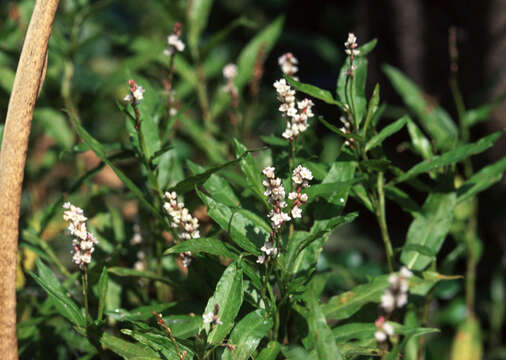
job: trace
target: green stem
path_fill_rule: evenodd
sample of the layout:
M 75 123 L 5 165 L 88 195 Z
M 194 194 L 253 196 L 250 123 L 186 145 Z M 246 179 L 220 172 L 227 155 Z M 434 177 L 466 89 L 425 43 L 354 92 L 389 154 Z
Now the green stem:
M 83 268 L 81 273 L 82 287 L 82 292 L 84 300 L 85 308 L 85 312 L 86 326 L 88 326 L 89 316 L 88 294 L 88 284 L 87 267 Z
M 382 237 L 384 242 L 389 270 L 391 272 L 393 272 L 393 251 L 391 243 L 388 232 L 388 229 L 386 221 L 385 203 L 384 188 L 384 179 L 383 172 L 380 172 L 378 175 L 377 185 L 378 197 L 376 204 L 376 212 L 377 220 L 381 230 Z

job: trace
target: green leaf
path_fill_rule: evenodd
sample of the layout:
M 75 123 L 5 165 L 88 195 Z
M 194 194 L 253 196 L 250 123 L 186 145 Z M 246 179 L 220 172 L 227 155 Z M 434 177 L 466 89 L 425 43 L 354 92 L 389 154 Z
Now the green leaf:
M 76 119 L 72 119 L 75 125 L 77 131 L 79 135 L 83 140 L 95 153 L 99 158 L 109 166 L 122 181 L 125 185 L 131 192 L 137 196 L 141 203 L 157 217 L 162 220 L 162 217 L 153 205 L 148 200 L 145 195 L 133 182 L 130 178 L 129 178 L 107 158 L 105 151 L 102 145 L 85 130 L 79 123 Z
M 205 45 L 201 52 L 201 56 L 205 56 L 226 39 L 232 32 L 234 30 L 239 27 L 254 27 L 255 23 L 245 17 L 241 17 L 231 21 L 228 25 L 212 35 Z
M 396 360 L 403 351 L 408 343 L 412 338 L 418 337 L 430 333 L 439 332 L 439 329 L 429 328 L 401 328 L 401 331 L 395 331 L 405 336 L 404 337 L 403 340 L 395 346 L 389 353 L 386 357 L 386 360 Z
M 262 178 L 261 171 L 259 171 L 252 156 L 247 153 L 247 148 L 236 139 L 234 139 L 235 148 L 235 152 L 236 156 L 241 158 L 240 162 L 240 166 L 242 171 L 246 176 L 247 182 L 254 194 L 256 194 L 258 198 L 265 202 L 264 189 L 262 182 Z
M 283 138 L 278 137 L 274 135 L 270 135 L 268 136 L 260 136 L 261 140 L 268 145 L 275 146 L 285 147 L 289 145 L 289 141 Z
M 102 318 L 106 302 L 106 298 L 108 286 L 108 280 L 109 282 L 107 268 L 104 266 L 101 273 L 98 284 L 98 295 L 99 299 L 98 306 L 98 321 L 102 320 Z
M 487 189 L 502 179 L 503 174 L 506 169 L 506 156 L 504 158 L 493 164 L 485 167 L 475 174 L 469 179 L 462 184 L 457 190 L 458 202 L 462 202 L 479 193 Z
M 182 242 L 168 249 L 164 253 L 164 255 L 171 254 L 176 254 L 185 252 L 190 251 L 194 254 L 205 253 L 218 256 L 223 256 L 232 259 L 238 258 L 234 252 L 230 251 L 223 241 L 213 238 L 197 238 L 195 239 L 190 239 Z
M 456 126 L 448 114 L 442 108 L 435 104 L 431 104 L 419 88 L 401 72 L 397 69 L 391 66 L 385 65 L 383 69 L 393 86 L 411 111 L 416 114 L 425 129 L 434 139 L 438 148 L 442 150 L 448 150 L 456 145 L 458 138 L 458 131 Z
M 376 37 L 368 42 L 358 47 L 358 49 L 360 52 L 358 56 L 361 57 L 366 55 L 372 51 L 373 51 L 376 46 L 378 41 Z
M 384 291 L 388 286 L 388 276 L 384 275 L 375 278 L 372 282 L 354 287 L 353 289 L 331 298 L 328 303 L 322 306 L 323 311 L 327 318 L 338 320 L 349 318 L 358 311 L 366 304 L 371 302 L 378 303 Z
M 322 89 L 316 86 L 310 84 L 306 84 L 287 76 L 285 78 L 289 84 L 295 88 L 296 90 L 312 97 L 323 101 L 329 104 L 336 105 L 343 109 L 343 104 L 334 99 L 330 91 Z
M 130 343 L 120 338 L 113 336 L 106 332 L 104 332 L 100 338 L 100 342 L 103 346 L 105 350 L 109 350 L 119 355 L 126 360 L 151 360 L 160 359 L 160 357 L 152 350 L 147 346 L 139 344 Z
M 489 103 L 474 109 L 470 109 L 466 111 L 463 121 L 466 127 L 470 127 L 487 120 L 494 109 L 506 99 L 506 94 L 502 94 L 504 95 L 499 96 L 493 100 Z
M 318 303 L 319 300 L 314 296 L 308 296 L 307 301 L 307 305 L 309 309 L 308 315 L 306 319 L 308 323 L 309 333 L 312 338 L 314 344 L 315 344 L 319 359 L 324 360 L 336 360 L 343 359 L 338 349 L 331 330 L 327 324 L 326 318 L 322 309 Z
M 211 194 L 213 194 L 213 198 L 222 203 L 229 206 L 234 207 L 238 206 L 240 204 L 239 200 L 236 196 L 232 188 L 226 180 L 216 174 L 211 174 L 208 179 L 204 182 L 203 186 L 205 190 Z M 201 174 L 206 172 L 204 168 L 190 161 L 188 163 L 190 169 L 194 175 Z
M 234 344 L 236 348 L 232 351 L 226 348 L 222 358 L 224 360 L 248 360 L 251 356 L 253 352 L 258 346 L 262 338 L 266 337 L 272 326 L 272 319 L 268 317 L 266 311 L 262 309 L 259 309 L 248 314 L 240 320 L 234 328 L 229 339 L 229 343 Z
M 169 337 L 165 334 L 161 333 L 157 331 L 139 331 L 128 329 L 122 329 L 121 331 L 122 333 L 132 337 L 140 343 L 144 345 L 148 346 L 155 351 L 161 353 L 164 359 L 179 359 L 177 351 L 174 344 Z M 187 355 L 186 358 L 192 360 L 194 355 L 191 349 L 178 342 L 178 348 L 180 352 L 186 351 Z
M 143 152 L 146 159 L 151 159 L 155 153 L 157 153 L 161 148 L 161 142 L 158 125 L 160 118 L 159 114 L 161 109 L 161 102 L 157 92 L 154 88 L 152 88 L 148 80 L 140 80 L 140 84 L 144 87 L 146 95 L 145 95 L 143 100 L 138 106 L 140 114 L 140 133 L 142 136 L 144 145 L 140 150 Z M 134 127 L 133 132 L 138 132 Z M 137 133 L 133 136 L 137 139 Z
M 85 325 L 85 319 L 82 312 L 72 299 L 68 296 L 66 291 L 58 280 L 54 273 L 37 257 L 36 262 L 38 272 L 38 276 L 30 272 L 30 274 L 35 281 L 46 291 L 58 312 L 72 323 L 76 325 L 84 327 Z
M 454 209 L 456 204 L 456 194 L 452 192 L 447 194 L 435 193 L 429 195 L 422 209 L 422 214 L 413 220 L 408 230 L 405 246 L 414 245 L 421 245 L 430 249 L 436 254 L 440 249 L 446 236 L 450 229 L 453 222 Z M 401 256 L 401 260 L 407 267 L 418 271 L 423 269 L 432 262 L 432 258 L 417 251 L 408 249 L 403 249 Z
M 368 134 L 370 125 L 375 115 L 378 111 L 378 107 L 380 102 L 380 88 L 379 84 L 376 84 L 372 95 L 369 101 L 363 131 L 362 129 L 362 134 L 365 138 Z
M 169 303 L 164 303 L 144 306 L 138 307 L 127 311 L 121 308 L 110 311 L 106 311 L 106 314 L 113 319 L 120 321 L 144 321 L 153 318 L 153 311 L 160 313 L 176 305 L 176 302 L 167 302 Z
M 351 340 L 360 340 L 373 338 L 376 330 L 376 326 L 372 323 L 352 323 L 339 326 L 332 329 L 333 335 L 334 333 L 334 338 L 337 344 L 342 344 L 350 341 Z
M 254 68 L 260 53 L 265 59 L 276 42 L 281 33 L 284 22 L 284 16 L 280 16 L 266 27 L 249 42 L 240 54 L 237 61 L 238 71 L 238 75 L 236 79 L 236 84 L 240 90 L 249 82 L 253 75 Z
M 160 276 L 152 272 L 148 271 L 143 271 L 135 270 L 130 268 L 118 267 L 108 267 L 108 272 L 121 277 L 137 277 L 144 278 L 165 283 L 170 285 L 175 286 L 175 284 L 171 279 L 166 276 Z
M 340 130 L 335 126 L 326 121 L 321 115 L 318 119 L 326 127 L 333 132 L 338 135 L 347 139 L 353 139 L 359 142 L 359 143 L 362 142 L 362 137 L 357 134 L 349 134 L 345 133 Z
M 407 125 L 412 144 L 414 148 L 422 157 L 426 159 L 430 159 L 434 156 L 432 148 L 432 145 L 422 132 L 414 122 L 410 120 Z
M 188 43 L 191 50 L 194 55 L 198 54 L 199 42 L 200 35 L 207 25 L 208 20 L 211 7 L 213 3 L 213 0 L 193 0 L 189 3 L 188 18 Z
M 388 185 L 384 187 L 386 197 L 398 204 L 402 209 L 410 213 L 415 217 L 419 215 L 422 211 L 420 206 L 413 200 L 411 198 L 407 193 L 396 187 L 392 185 Z
M 170 315 L 162 318 L 170 328 L 174 336 L 178 338 L 185 339 L 197 335 L 200 327 L 202 323 L 202 317 L 198 316 L 182 315 Z
M 214 313 L 215 305 L 219 306 L 218 318 L 224 324 L 214 326 L 208 337 L 208 343 L 215 344 L 219 344 L 227 335 L 232 328 L 236 317 L 243 301 L 243 276 L 242 271 L 238 266 L 236 261 L 226 268 L 216 286 L 215 292 L 209 300 L 203 314 Z M 210 324 L 203 324 L 202 328 L 208 333 L 210 329 Z
M 216 202 L 215 200 L 198 191 L 199 196 L 206 206 L 208 215 L 225 231 L 229 234 L 231 238 L 238 246 L 252 254 L 259 255 L 259 247 L 268 239 L 270 232 L 269 226 L 260 218 L 254 214 L 244 209 L 232 209 L 224 204 Z
M 373 148 L 382 144 L 385 139 L 395 133 L 401 130 L 408 121 L 409 117 L 408 116 L 404 116 L 399 119 L 391 124 L 382 129 L 379 133 L 371 138 L 367 143 L 365 147 L 365 151 L 368 151 Z
M 430 160 L 426 160 L 414 166 L 405 173 L 393 180 L 393 183 L 399 183 L 405 181 L 419 174 L 444 166 L 454 164 L 473 155 L 475 155 L 484 151 L 491 147 L 502 134 L 502 132 L 496 132 L 486 137 L 482 138 L 474 143 L 467 144 L 458 146 L 458 147 L 439 156 L 435 156 Z
M 34 111 L 34 122 L 40 122 L 42 125 L 46 133 L 50 136 L 61 146 L 66 150 L 70 150 L 74 142 L 74 135 L 72 130 L 67 123 L 66 119 L 62 113 L 51 108 L 39 108 Z
M 276 341 L 270 341 L 267 345 L 267 346 L 263 348 L 259 355 L 256 358 L 256 360 L 275 360 L 281 350 L 281 345 Z

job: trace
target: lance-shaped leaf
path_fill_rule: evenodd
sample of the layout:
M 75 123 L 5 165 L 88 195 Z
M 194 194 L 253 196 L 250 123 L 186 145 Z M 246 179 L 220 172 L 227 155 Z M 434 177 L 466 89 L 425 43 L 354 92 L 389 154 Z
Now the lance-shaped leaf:
M 194 356 L 193 352 L 190 348 L 179 342 L 177 351 L 174 344 L 167 335 L 159 332 L 151 331 L 140 331 L 128 329 L 121 329 L 122 333 L 132 337 L 140 343 L 147 346 L 157 352 L 161 353 L 164 359 L 179 359 L 184 350 L 186 353 L 186 359 L 192 359 Z M 144 358 L 131 358 L 140 360 Z M 177 354 L 179 349 L 179 355 Z
M 250 358 L 253 352 L 258 346 L 261 340 L 268 335 L 268 333 L 272 326 L 272 320 L 263 309 L 259 309 L 248 314 L 237 323 L 231 334 L 229 342 L 235 345 L 234 350 L 226 349 L 222 358 L 224 360 L 246 360 Z
M 102 318 L 106 303 L 106 298 L 108 286 L 108 282 L 109 280 L 108 275 L 107 268 L 104 266 L 101 273 L 98 284 L 98 296 L 99 300 L 98 307 L 98 321 L 102 320 Z
M 197 193 L 206 206 L 208 215 L 225 231 L 229 234 L 231 238 L 238 246 L 252 254 L 259 255 L 259 249 L 269 236 L 270 232 L 269 226 L 259 217 L 245 209 L 232 209 L 224 204 L 220 203 L 200 192 Z
M 106 155 L 104 147 L 84 129 L 76 119 L 72 118 L 73 123 L 74 122 L 76 130 L 82 139 L 94 152 L 99 158 L 111 168 L 130 191 L 139 199 L 142 204 L 154 214 L 158 218 L 162 219 L 160 214 L 147 198 L 145 194 L 136 186 L 130 178 L 112 163 Z
M 213 0 L 193 0 L 189 3 L 188 18 L 188 43 L 193 55 L 196 56 L 199 46 L 198 46 L 200 35 L 207 25 L 210 10 L 212 6 Z
M 58 312 L 72 323 L 79 326 L 85 326 L 85 319 L 82 312 L 73 300 L 68 296 L 66 291 L 58 280 L 54 273 L 41 261 L 37 257 L 36 262 L 38 272 L 38 276 L 33 273 L 29 273 L 33 278 L 48 294 Z
M 208 192 L 213 194 L 213 198 L 220 202 L 233 207 L 238 206 L 240 203 L 234 192 L 232 188 L 226 180 L 216 174 L 211 174 L 207 180 L 203 184 L 204 189 Z M 188 160 L 188 164 L 190 169 L 194 175 L 198 175 L 207 172 L 204 168 Z
M 431 142 L 427 138 L 415 123 L 409 119 L 407 126 L 408 130 L 411 140 L 411 142 L 415 150 L 425 159 L 430 159 L 434 156 Z
M 461 202 L 487 189 L 502 179 L 503 174 L 506 170 L 506 157 L 493 164 L 483 168 L 460 186 L 457 191 L 458 198 L 458 202 Z
M 242 270 L 235 261 L 226 268 L 216 286 L 215 292 L 209 300 L 203 314 L 214 313 L 216 304 L 219 306 L 218 317 L 222 324 L 214 324 L 213 330 L 209 333 L 208 342 L 212 344 L 218 344 L 225 338 L 234 325 L 234 321 L 238 313 L 243 301 L 243 277 Z M 201 326 L 206 332 L 210 332 L 210 324 L 205 323 Z
M 375 278 L 372 282 L 357 286 L 350 290 L 339 295 L 332 297 L 322 308 L 327 318 L 338 320 L 349 318 L 358 311 L 366 304 L 371 302 L 378 303 L 384 291 L 388 286 L 388 276 L 384 275 Z
M 160 358 L 156 352 L 152 350 L 148 346 L 129 342 L 105 332 L 103 332 L 100 338 L 100 342 L 103 346 L 104 349 L 109 350 L 119 355 L 126 360 L 159 360 Z
M 279 342 L 275 341 L 271 341 L 266 345 L 268 346 L 264 347 L 256 359 L 259 360 L 274 360 L 278 357 L 277 356 L 281 350 L 281 346 Z
M 318 354 L 318 358 L 324 360 L 336 360 L 343 359 L 338 349 L 331 330 L 328 325 L 326 318 L 317 298 L 314 296 L 308 296 L 306 300 L 309 310 L 308 315 L 306 319 L 308 323 L 309 333 L 315 345 Z
M 237 60 L 238 74 L 235 80 L 235 84 L 240 91 L 249 83 L 252 78 L 255 66 L 258 62 L 266 59 L 269 53 L 277 41 L 281 33 L 284 21 L 284 17 L 280 16 L 266 27 L 247 44 L 241 52 Z M 225 91 L 220 91 L 214 100 L 211 109 L 212 118 L 219 116 L 230 102 L 230 97 Z
M 421 90 L 399 70 L 391 66 L 385 65 L 383 69 L 389 79 L 396 90 L 410 110 L 414 112 L 419 119 L 423 126 L 436 142 L 438 148 L 442 150 L 448 150 L 455 146 L 457 142 L 458 134 L 457 127 L 448 114 L 442 108 L 435 104 L 431 104 Z
M 436 156 L 429 160 L 426 160 L 414 166 L 409 170 L 395 179 L 393 183 L 397 183 L 405 181 L 419 174 L 438 168 L 448 165 L 454 164 L 473 155 L 480 153 L 490 148 L 502 134 L 502 132 L 496 132 L 473 143 L 458 146 L 458 147 L 439 156 Z
M 218 256 L 223 256 L 232 259 L 238 258 L 238 255 L 231 251 L 224 242 L 218 239 L 212 238 L 197 238 L 195 239 L 190 239 L 182 242 L 168 249 L 164 253 L 165 255 L 170 254 L 177 254 L 185 252 L 190 251 L 194 254 L 205 253 Z
M 246 180 L 250 188 L 257 197 L 265 202 L 264 189 L 262 182 L 262 175 L 255 163 L 255 161 L 252 156 L 248 153 L 247 148 L 236 139 L 234 139 L 235 148 L 235 152 L 236 156 L 241 158 L 240 165 L 242 172 L 246 175 Z
M 334 99 L 330 91 L 322 89 L 316 86 L 309 84 L 303 83 L 290 77 L 285 76 L 285 78 L 290 85 L 296 90 L 312 97 L 333 105 L 337 105 L 341 108 L 343 108 L 343 104 L 338 101 Z
M 453 221 L 454 210 L 456 203 L 456 194 L 452 192 L 447 194 L 437 193 L 430 194 L 427 199 L 422 208 L 422 214 L 414 219 L 408 230 L 405 246 L 401 254 L 401 261 L 409 268 L 419 271 L 424 269 L 431 262 L 433 258 L 409 247 L 411 245 L 420 245 L 429 249 L 435 254 L 439 251 L 449 231 Z
M 404 116 L 399 119 L 391 124 L 382 129 L 379 133 L 371 138 L 367 143 L 365 147 L 365 151 L 368 151 L 376 146 L 380 146 L 385 139 L 397 132 L 401 130 L 408 121 L 409 117 L 408 116 Z

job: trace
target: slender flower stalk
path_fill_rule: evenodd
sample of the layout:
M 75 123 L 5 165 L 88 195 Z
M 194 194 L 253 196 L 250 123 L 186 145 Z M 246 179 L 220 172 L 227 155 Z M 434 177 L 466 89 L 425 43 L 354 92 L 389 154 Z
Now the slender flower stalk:
M 164 87 L 167 94 L 167 101 L 169 118 L 177 114 L 177 110 L 174 105 L 175 101 L 175 93 L 173 89 L 174 63 L 175 55 L 179 52 L 183 52 L 185 48 L 184 42 L 180 39 L 182 31 L 181 29 L 182 27 L 181 23 L 177 22 L 174 25 L 172 34 L 169 35 L 167 40 L 169 47 L 164 50 L 164 54 L 169 57 L 168 75 L 166 79 L 164 79 Z

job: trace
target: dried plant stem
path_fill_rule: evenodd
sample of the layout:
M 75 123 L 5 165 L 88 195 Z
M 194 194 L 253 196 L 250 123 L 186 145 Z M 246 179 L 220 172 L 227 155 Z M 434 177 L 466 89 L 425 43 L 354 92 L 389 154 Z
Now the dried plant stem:
M 22 185 L 31 123 L 35 102 L 42 85 L 47 53 L 47 48 L 53 20 L 60 0 L 38 0 L 35 5 L 22 50 L 9 102 L 0 157 L 0 215 L 0 273 L 2 277 L 0 284 L 0 353 L 5 360 L 17 359 L 16 318 L 16 269 L 17 245 L 19 230 L 18 225 Z

